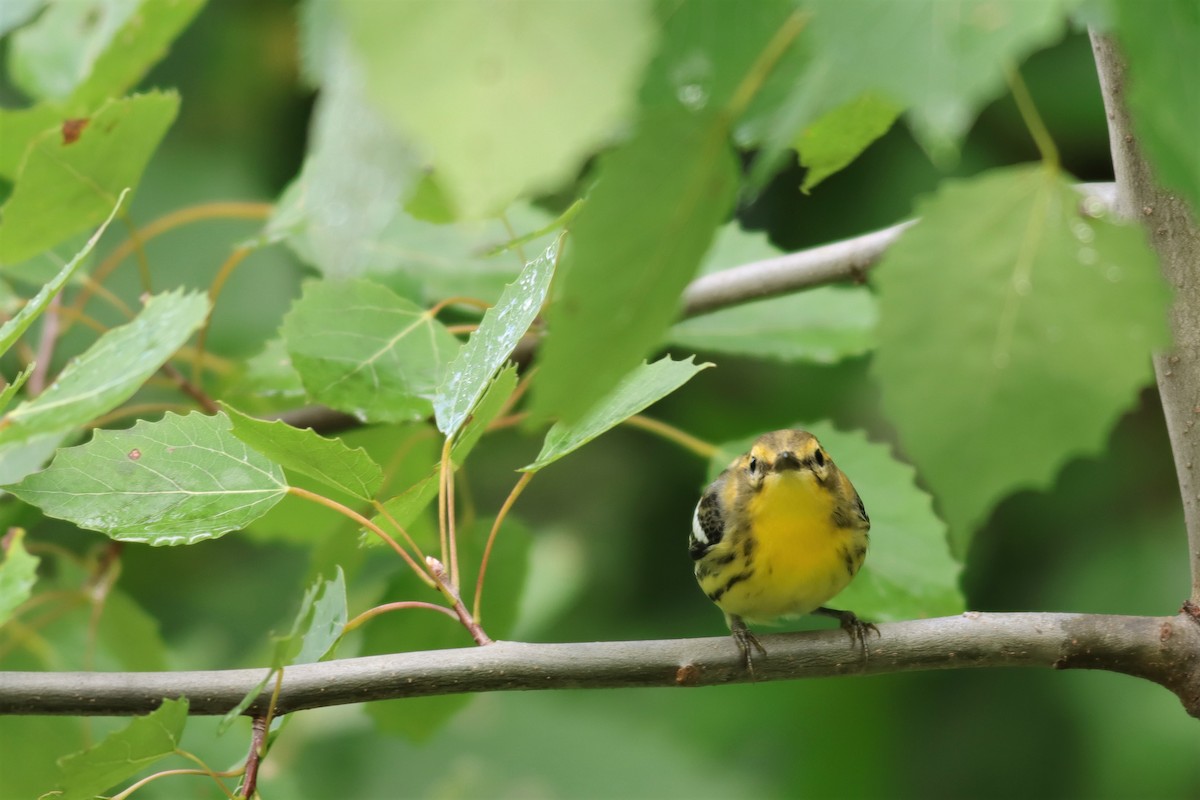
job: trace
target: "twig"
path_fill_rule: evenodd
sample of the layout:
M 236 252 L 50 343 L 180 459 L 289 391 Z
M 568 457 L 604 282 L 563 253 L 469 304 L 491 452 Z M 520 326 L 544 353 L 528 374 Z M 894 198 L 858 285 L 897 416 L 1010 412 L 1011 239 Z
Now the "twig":
M 1174 288 L 1175 300 L 1170 317 L 1175 349 L 1154 355 L 1155 371 L 1180 486 L 1188 538 L 1191 570 L 1191 602 L 1200 605 L 1200 476 L 1200 439 L 1193 429 L 1200 420 L 1200 226 L 1183 200 L 1159 187 L 1139 146 L 1137 135 L 1124 102 L 1126 66 L 1113 40 L 1093 32 L 1091 36 L 1109 127 L 1116 186 L 1115 210 L 1123 218 L 1140 220 L 1157 255 L 1166 281 Z
M 868 659 L 839 629 L 760 636 L 769 654 L 754 665 L 757 681 L 968 668 L 1035 667 L 1050 669 L 1102 669 L 1152 680 L 1176 694 L 1190 715 L 1200 717 L 1200 622 L 1185 613 L 1168 618 L 1054 613 L 967 613 L 959 616 L 879 624 L 881 636 L 867 641 Z M 277 713 L 384 699 L 475 692 L 577 688 L 689 687 L 748 682 L 750 678 L 730 636 L 712 638 L 622 642 L 543 644 L 497 642 L 485 647 L 401 653 L 288 666 L 276 705 Z M 83 715 L 131 715 L 152 712 L 164 698 L 189 697 L 191 714 L 218 715 L 228 712 L 262 679 L 263 668 L 220 671 L 136 673 L 70 672 L 5 672 L 0 687 L 0 714 Z M 264 690 L 246 710 L 247 716 L 261 715 L 270 706 L 272 693 Z

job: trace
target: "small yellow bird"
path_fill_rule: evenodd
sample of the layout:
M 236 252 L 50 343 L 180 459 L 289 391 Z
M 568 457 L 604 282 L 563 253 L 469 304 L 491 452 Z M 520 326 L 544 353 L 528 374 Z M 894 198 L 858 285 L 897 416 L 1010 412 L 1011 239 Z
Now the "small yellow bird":
M 750 648 L 767 653 L 745 622 L 765 622 L 812 613 L 836 618 L 854 641 L 865 647 L 866 632 L 879 630 L 850 612 L 827 608 L 822 605 L 846 587 L 862 566 L 868 548 L 870 520 L 857 491 L 811 433 L 801 430 L 779 430 L 762 435 L 706 488 L 695 510 L 689 548 L 699 586 L 723 612 L 748 670 L 753 671 Z

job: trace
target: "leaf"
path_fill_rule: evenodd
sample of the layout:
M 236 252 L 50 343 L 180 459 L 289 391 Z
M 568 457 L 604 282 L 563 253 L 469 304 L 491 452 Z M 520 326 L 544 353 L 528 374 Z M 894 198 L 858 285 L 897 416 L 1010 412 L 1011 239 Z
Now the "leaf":
M 71 104 L 93 107 L 109 98 L 120 96 L 136 85 L 154 65 L 164 58 L 171 44 L 195 17 L 205 4 L 205 0 L 142 0 L 123 26 L 116 31 L 108 45 L 83 74 L 84 78 L 70 95 Z M 76 6 L 76 3 L 54 5 L 55 9 L 60 5 Z
M 207 416 L 195 412 L 184 417 L 169 413 L 156 423 L 141 421 L 126 431 L 98 430 L 89 443 L 60 451 L 48 469 L 25 478 L 21 483 L 3 487 L 22 500 L 40 508 L 48 516 L 67 520 L 83 528 L 97 530 L 117 540 L 162 545 L 191 544 L 243 528 L 275 505 L 287 490 L 281 469 L 231 435 L 229 419 L 222 414 Z
M 16 394 L 24 385 L 33 372 L 36 367 L 36 362 L 30 362 L 17 376 L 2 389 L 0 389 L 0 415 L 7 408 Z
M 794 426 L 811 432 L 851 480 L 864 503 L 871 520 L 869 553 L 861 570 L 848 587 L 825 605 L 851 610 L 866 620 L 877 622 L 958 614 L 966 607 L 959 583 L 962 566 L 951 556 L 944 523 L 933 513 L 932 498 L 917 486 L 915 469 L 893 458 L 887 446 L 869 442 L 863 432 L 840 432 L 827 421 L 810 424 L 800 423 Z M 732 459 L 748 450 L 757 436 L 722 444 L 710 463 L 710 477 L 715 477 Z
M 90 253 L 116 214 L 127 192 L 122 191 L 108 216 L 79 252 L 31 299 L 27 302 L 18 314 L 5 322 L 0 328 L 0 355 L 6 353 L 50 303 L 54 297 L 72 277 Z
M 15 527 L 8 535 L 0 539 L 0 549 L 4 558 L 0 561 L 0 627 L 5 624 L 16 609 L 29 599 L 37 579 L 37 570 L 40 559 L 29 554 L 23 545 L 25 530 Z
M 38 135 L 51 129 L 61 130 L 61 125 L 71 117 L 59 103 L 40 103 L 26 108 L 0 108 L 0 129 L 5 133 L 0 138 L 0 177 L 9 182 L 14 180 L 30 144 Z
M 62 791 L 54 796 L 60 800 L 89 800 L 110 788 L 132 777 L 159 760 L 176 752 L 187 720 L 188 702 L 186 698 L 175 700 L 165 698 L 157 710 L 148 715 L 136 718 L 122 729 L 109 735 L 97 745 L 87 750 L 64 757 L 60 762 L 63 774 Z
M 301 398 L 306 394 L 299 375 L 294 369 L 282 338 L 275 338 L 268 341 L 261 352 L 246 360 L 246 370 L 239 388 L 251 394 L 264 397 Z
M 682 0 L 658 6 L 663 32 L 658 52 L 647 69 L 640 97 L 643 108 L 683 108 L 695 112 L 726 107 L 738 92 L 747 76 L 758 64 L 797 9 L 796 0 L 756 0 L 752 3 L 727 2 L 708 0 Z M 760 130 L 774 114 L 806 61 L 805 40 L 801 34 L 780 54 L 737 123 L 734 134 L 739 145 L 747 149 L 757 143 Z
M 1200 129 L 1200 85 L 1191 80 L 1181 80 L 1179 76 L 1200 74 L 1200 55 L 1196 45 L 1200 40 L 1200 7 L 1192 0 L 1165 0 L 1155 5 L 1153 14 L 1145 14 L 1146 5 L 1124 0 L 1118 0 L 1116 30 L 1129 64 L 1129 85 L 1127 101 L 1139 138 L 1138 142 L 1155 168 L 1155 177 L 1163 186 L 1175 189 L 1186 197 L 1193 211 L 1200 209 L 1200 149 L 1196 144 L 1196 131 Z
M 494 639 L 505 638 L 515 628 L 527 577 L 532 537 L 527 527 L 509 515 L 504 521 L 495 542 L 488 569 L 482 614 L 486 631 Z M 444 615 L 423 609 L 408 609 L 391 612 L 369 621 L 365 627 L 364 653 L 392 653 L 471 646 L 472 640 L 461 625 Z M 425 741 L 471 701 L 474 695 L 463 694 L 437 697 L 418 697 L 367 704 L 367 713 L 383 733 L 403 736 L 414 741 Z M 463 587 L 474 587 L 484 546 L 494 520 L 483 518 L 461 528 L 458 536 Z M 430 590 L 406 569 L 392 580 L 384 593 L 384 602 L 407 599 L 432 599 Z
M 506 288 L 498 303 L 486 312 L 479 326 L 448 368 L 433 405 L 439 430 L 448 436 L 457 432 L 491 383 L 493 377 L 505 362 L 540 312 L 550 285 L 559 248 L 557 241 L 527 265 L 517 280 Z
M 320 661 L 333 647 L 339 639 L 347 621 L 347 604 L 343 571 L 339 565 L 335 579 L 326 581 L 320 576 L 306 591 L 290 631 L 286 635 L 272 637 L 273 646 L 269 669 L 262 679 L 231 709 L 223 715 L 217 731 L 222 735 L 250 706 L 284 666 Z
M 877 315 L 876 305 L 869 291 L 862 287 L 827 286 L 777 298 L 763 300 L 713 312 L 677 324 L 670 332 L 670 341 L 685 348 L 705 352 L 730 354 L 787 361 L 805 361 L 826 364 L 868 352 L 874 345 L 873 331 Z
M 785 148 L 793 145 L 802 132 L 827 113 L 869 91 L 908 111 L 908 122 L 918 140 L 935 158 L 944 159 L 954 152 L 981 108 L 1005 92 L 1005 71 L 1033 52 L 1059 40 L 1064 33 L 1067 13 L 1082 0 L 1049 0 L 1037 4 L 1014 0 L 909 0 L 900 4 L 889 0 L 805 0 L 804 6 L 812 15 L 804 34 L 811 48 L 811 60 L 796 78 L 793 91 L 764 137 L 764 146 L 753 172 L 755 180 L 764 183 Z
M 866 92 L 855 99 L 836 108 L 822 116 L 804 130 L 795 143 L 795 149 L 799 152 L 801 165 L 807 169 L 801 190 L 807 193 L 826 178 L 849 165 L 872 143 L 887 132 L 903 109 L 878 93 Z
M 323 55 L 322 82 L 313 114 L 311 144 L 300 175 L 285 192 L 267 226 L 266 239 L 285 237 L 290 247 L 329 278 L 360 277 L 378 265 L 380 236 L 401 210 L 401 200 L 414 189 L 421 164 L 413 146 L 395 132 L 367 96 L 362 67 L 333 13 L 321 12 L 322 17 L 320 29 L 308 24 L 301 26 L 305 43 L 314 40 L 319 30 L 327 52 Z M 331 4 L 307 3 L 309 9 Z
M 203 322 L 209 310 L 207 295 L 198 292 L 187 293 L 177 290 L 152 297 L 133 321 L 108 331 L 80 356 L 70 362 L 51 386 L 38 396 L 24 402 L 4 417 L 0 433 L 0 443 L 27 439 L 36 435 L 70 429 L 114 408 L 134 394 L 190 336 Z
M 717 228 L 729 211 L 737 170 L 719 120 L 673 112 L 643 118 L 635 138 L 600 162 L 598 183 L 574 223 L 560 263 L 556 294 L 546 316 L 550 333 L 539 357 L 541 369 L 531 408 L 534 418 L 559 417 L 567 423 L 576 421 L 659 343 L 677 313 L 680 293 L 694 274 Z
M 783 360 L 832 363 L 843 358 L 863 354 L 873 347 L 877 311 L 874 298 L 866 287 L 827 286 L 714 311 L 677 323 L 667 334 L 671 342 L 695 350 Z M 709 275 L 723 269 L 782 255 L 768 241 L 765 234 L 745 232 L 734 221 L 721 228 L 701 272 Z
M 31 142 L 8 200 L 0 211 L 0 263 L 12 265 L 55 245 L 75 233 L 107 218 L 124 189 L 136 186 L 149 159 L 175 117 L 180 102 L 175 92 L 153 92 L 107 102 L 88 122 L 75 139 L 67 142 L 59 129 L 45 131 Z
M 203 0 L 77 0 L 69 3 L 54 3 L 32 24 L 15 33 L 12 39 L 9 66 L 15 83 L 30 96 L 42 99 L 69 100 L 77 104 L 91 106 L 129 90 L 165 54 L 167 46 L 191 20 L 203 5 Z
M 482 4 L 410 0 L 404 3 L 343 2 L 340 7 L 367 69 L 369 87 L 390 121 L 419 145 L 431 162 L 440 185 L 464 218 L 492 216 L 518 197 L 554 189 L 573 177 L 585 159 L 613 133 L 629 114 L 640 73 L 651 53 L 654 36 L 649 3 L 642 0 L 613 0 L 605 3 L 565 4 L 551 0 L 503 0 Z
M 451 460 L 457 470 L 462 465 L 487 428 L 499 415 L 512 395 L 518 381 L 516 367 L 510 364 L 502 369 L 490 384 L 471 417 L 451 448 Z M 414 521 L 438 495 L 440 469 L 436 461 L 424 477 L 414 483 L 405 491 L 384 503 L 387 514 L 375 517 L 373 521 L 387 530 L 397 525 L 409 530 Z M 364 544 L 382 544 L 374 534 L 364 534 Z
M 317 586 L 310 590 L 314 595 L 310 612 L 302 620 L 297 618 L 298 625 L 295 629 L 301 633 L 301 647 L 290 663 L 295 664 L 313 663 L 321 660 L 332 650 L 342 633 L 347 621 L 347 601 L 344 574 L 339 566 L 334 579 L 322 582 L 318 579 Z
M 372 422 L 417 420 L 432 414 L 432 401 L 447 365 L 459 350 L 459 343 L 430 313 L 382 286 L 364 279 L 343 282 L 313 281 L 306 284 L 302 295 L 284 319 L 281 331 L 293 363 L 311 397 L 317 401 Z
M 548 432 L 541 450 L 534 462 L 522 468 L 522 471 L 537 471 L 570 453 L 679 388 L 696 374 L 713 364 L 694 364 L 693 357 L 680 361 L 673 361 L 669 356 L 649 364 L 644 364 L 628 374 L 612 392 L 575 424 L 556 423 Z
M 872 369 L 882 385 L 884 405 L 908 453 L 942 505 L 956 553 L 965 553 L 971 535 L 999 500 L 1018 489 L 1048 487 L 1067 459 L 1103 450 L 1114 421 L 1136 401 L 1137 391 L 1151 379 L 1150 351 L 1167 345 L 1166 311 L 1170 296 L 1140 230 L 1108 221 L 1060 177 L 1041 166 L 997 170 L 975 179 L 950 182 L 920 209 L 921 222 L 888 251 L 877 273 L 881 308 L 880 344 Z
M 41 468 L 63 440 L 67 437 L 69 431 L 59 431 L 31 437 L 25 440 L 6 443 L 0 443 L 0 496 L 3 496 L 3 484 L 15 483 Z
M 290 665 L 318 662 L 327 654 L 340 637 L 347 620 L 347 605 L 344 574 L 339 566 L 334 579 L 326 580 L 320 577 L 306 591 L 290 631 L 285 635 L 273 637 L 274 653 L 271 659 L 271 669 L 277 669 Z
M 295 428 L 280 420 L 271 422 L 255 419 L 221 403 L 232 424 L 232 433 L 240 440 L 285 469 L 294 470 L 360 499 L 369 501 L 382 484 L 383 476 L 382 470 L 362 448 L 348 448 L 341 440 L 322 437 L 310 428 L 303 429 Z

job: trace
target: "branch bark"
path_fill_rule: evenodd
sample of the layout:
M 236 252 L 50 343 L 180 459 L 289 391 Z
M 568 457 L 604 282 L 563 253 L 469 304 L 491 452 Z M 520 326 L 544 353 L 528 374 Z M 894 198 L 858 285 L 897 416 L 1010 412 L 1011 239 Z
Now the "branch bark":
M 1038 667 L 1056 669 L 1103 669 L 1152 680 L 1176 694 L 1190 715 L 1200 718 L 1200 620 L 1186 612 L 1170 618 L 1048 613 L 967 613 L 960 616 L 881 624 L 879 638 L 869 637 L 864 653 L 839 630 L 761 636 L 769 655 L 755 660 L 755 678 L 760 681 L 848 675 L 874 675 L 923 670 L 989 667 Z M 353 658 L 285 668 L 276 713 L 376 700 L 458 693 L 573 688 L 690 687 L 749 682 L 738 651 L 730 637 L 624 642 L 541 644 L 502 642 L 472 648 Z M 188 697 L 192 714 L 213 715 L 226 713 L 263 679 L 265 668 L 221 671 L 125 673 L 5 672 L 0 683 L 0 714 L 77 715 L 131 715 L 152 712 L 164 698 Z M 264 690 L 243 713 L 257 717 L 266 713 L 272 692 Z
M 1107 116 L 1116 184 L 1115 210 L 1121 217 L 1140 220 L 1147 231 L 1149 242 L 1157 254 L 1166 280 L 1175 288 L 1175 301 L 1171 314 L 1174 350 L 1154 355 L 1155 369 L 1181 491 L 1190 553 L 1192 604 L 1200 604 L 1200 475 L 1200 431 L 1192 431 L 1200 420 L 1200 227 L 1184 200 L 1160 188 L 1143 154 L 1124 99 L 1127 67 L 1116 43 L 1109 36 L 1090 33 Z

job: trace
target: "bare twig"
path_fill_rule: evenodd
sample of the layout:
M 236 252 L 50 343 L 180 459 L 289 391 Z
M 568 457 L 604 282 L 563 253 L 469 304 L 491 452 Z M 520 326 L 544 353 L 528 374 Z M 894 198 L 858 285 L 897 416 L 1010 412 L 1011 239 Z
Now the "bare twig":
M 1034 667 L 1053 669 L 1103 669 L 1151 680 L 1176 693 L 1190 715 L 1200 717 L 1200 621 L 1186 613 L 1169 618 L 1051 613 L 967 613 L 960 616 L 880 624 L 881 637 L 868 639 L 865 650 L 851 646 L 841 630 L 761 636 L 769 655 L 755 663 L 757 681 L 963 668 Z M 357 702 L 455 693 L 572 688 L 688 687 L 747 682 L 750 678 L 731 638 L 716 638 L 627 642 L 543 644 L 497 642 L 485 647 L 390 654 L 286 667 L 275 707 L 278 713 Z M 188 697 L 191 714 L 224 715 L 261 681 L 262 668 L 225 671 L 136 673 L 5 672 L 0 685 L 0 714 L 83 715 L 130 715 L 151 712 L 165 698 Z M 265 690 L 244 713 L 261 716 L 271 704 L 272 693 Z
M 1200 431 L 1192 430 L 1200 420 L 1200 227 L 1184 200 L 1160 188 L 1140 148 L 1136 132 L 1124 101 L 1126 66 L 1113 39 L 1092 33 L 1092 43 L 1107 115 L 1116 183 L 1115 209 L 1121 217 L 1140 220 L 1148 232 L 1150 244 L 1157 254 L 1165 277 L 1175 290 L 1175 302 L 1170 316 L 1175 349 L 1155 355 L 1154 364 L 1181 491 L 1189 544 L 1192 602 L 1200 605 L 1200 476 Z

